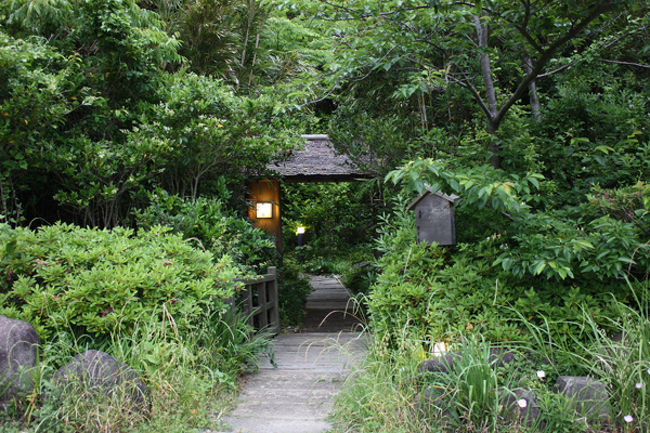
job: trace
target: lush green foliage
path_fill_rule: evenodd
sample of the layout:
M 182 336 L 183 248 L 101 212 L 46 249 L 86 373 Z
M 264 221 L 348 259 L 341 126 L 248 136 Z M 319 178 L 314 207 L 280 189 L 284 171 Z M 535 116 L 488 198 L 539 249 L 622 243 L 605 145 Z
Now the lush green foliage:
M 240 183 L 243 172 L 258 170 L 281 149 L 291 148 L 295 143 L 297 121 L 290 123 L 281 113 L 286 109 L 277 94 L 251 98 L 236 96 L 231 87 L 212 78 L 187 72 L 177 51 L 180 42 L 163 31 L 164 24 L 156 13 L 139 8 L 133 1 L 96 0 L 77 7 L 71 2 L 4 2 L 0 8 L 0 57 L 2 85 L 0 89 L 0 163 L 2 167 L 0 201 L 3 218 L 20 217 L 21 208 L 28 218 L 45 217 L 51 221 L 61 218 L 87 225 L 109 227 L 123 223 L 131 207 L 141 205 L 138 199 L 144 191 L 157 184 L 174 193 L 195 198 L 201 193 L 210 193 L 214 181 L 226 173 L 233 184 Z
M 416 386 L 412 373 L 429 343 L 479 333 L 488 341 L 553 341 L 559 368 L 575 367 L 601 376 L 620 399 L 620 410 L 647 419 L 646 397 L 629 386 L 645 367 L 646 349 L 592 340 L 589 329 L 621 330 L 620 315 L 632 322 L 622 333 L 647 340 L 645 307 L 632 294 L 646 295 L 650 253 L 650 142 L 647 69 L 650 62 L 648 3 L 639 0 L 576 2 L 409 0 L 326 2 L 311 0 L 192 0 L 135 2 L 131 0 L 14 0 L 0 3 L 0 221 L 16 226 L 38 218 L 38 224 L 62 220 L 93 227 L 139 226 L 137 232 L 122 228 L 104 232 L 59 224 L 35 232 L 0 225 L 0 311 L 33 321 L 52 344 L 68 347 L 104 344 L 164 390 L 177 389 L 182 401 L 160 395 L 158 410 L 178 404 L 172 415 L 190 424 L 192 400 L 209 388 L 207 375 L 226 383 L 252 352 L 243 324 L 224 325 L 222 299 L 232 293 L 239 270 L 268 264 L 270 241 L 230 209 L 244 207 L 243 178 L 260 172 L 268 161 L 292 149 L 305 126 L 320 133 L 326 124 L 338 147 L 387 176 L 402 192 L 384 218 L 376 247 L 384 255 L 375 262 L 368 245 L 374 233 L 374 215 L 386 210 L 394 185 L 292 185 L 284 189 L 285 257 L 282 308 L 286 322 L 296 324 L 307 288 L 300 271 L 339 273 L 347 284 L 368 292 L 371 325 L 380 342 L 346 414 L 353 428 L 380 431 L 407 420 L 397 431 L 432 430 L 429 421 L 413 420 L 410 405 Z M 456 211 L 458 245 L 447 248 L 416 245 L 413 217 L 404 211 L 407 202 L 426 188 L 462 196 Z M 467 389 L 467 384 L 488 371 L 478 367 L 478 375 L 439 378 L 441 386 L 453 386 L 460 417 L 477 430 L 495 424 L 497 401 Z M 118 430 L 141 421 L 94 412 L 89 404 L 76 430 L 99 428 L 89 419 L 119 419 Z M 545 425 L 558 430 L 576 428 L 558 400 L 549 399 L 552 415 Z M 307 247 L 293 250 L 297 224 L 307 226 Z M 476 365 L 484 365 L 481 348 L 467 347 Z M 216 331 L 198 336 L 185 331 L 210 328 Z M 155 323 L 145 331 L 138 327 L 143 319 Z M 160 324 L 166 335 L 153 335 Z M 586 362 L 580 367 L 572 350 Z
M 169 316 L 166 322 L 158 323 L 158 317 L 144 318 L 135 324 L 130 335 L 113 333 L 110 340 L 99 347 L 94 339 L 72 337 L 64 332 L 59 332 L 56 338 L 43 343 L 39 367 L 34 373 L 36 381 L 36 390 L 24 400 L 15 402 L 9 413 L 0 412 L 0 431 L 10 433 L 22 431 L 37 432 L 64 432 L 131 431 L 138 432 L 165 431 L 181 433 L 193 428 L 221 428 L 220 424 L 215 425 L 214 413 L 228 409 L 233 401 L 237 374 L 248 367 L 248 362 L 262 351 L 268 351 L 269 336 L 261 334 L 252 337 L 245 317 L 217 313 L 203 316 L 193 333 L 180 337 L 175 331 L 173 318 Z M 62 388 L 50 379 L 55 370 L 73 356 L 89 348 L 98 348 L 111 354 L 134 368 L 149 388 L 148 401 L 151 405 L 143 411 L 141 407 L 134 407 L 132 400 L 118 391 L 111 394 L 97 393 L 92 390 L 80 390 L 75 384 Z M 17 413 L 23 416 L 20 423 L 3 418 Z M 59 398 L 47 398 L 56 392 Z
M 464 432 L 483 431 L 506 432 L 554 432 L 647 431 L 649 415 L 648 398 L 650 377 L 648 281 L 630 288 L 632 306 L 610 298 L 611 312 L 607 317 L 599 317 L 589 305 L 578 306 L 579 312 L 558 322 L 546 315 L 538 325 L 523 314 L 514 313 L 513 321 L 524 327 L 531 338 L 529 342 L 518 341 L 495 345 L 465 332 L 463 338 L 447 348 L 455 356 L 445 372 L 420 372 L 419 367 L 424 360 L 432 358 L 437 348 L 412 333 L 410 327 L 404 327 L 393 334 L 391 346 L 386 344 L 386 336 L 373 336 L 369 355 L 337 400 L 335 418 L 339 422 L 336 431 L 383 432 Z M 574 405 L 566 396 L 553 392 L 553 386 L 559 375 L 587 375 L 604 383 L 610 395 L 608 403 L 611 415 L 606 422 Z M 540 417 L 530 422 L 504 410 L 508 400 L 511 404 L 516 400 L 508 397 L 513 391 L 533 391 Z M 555 333 L 558 323 L 567 324 L 568 340 Z M 501 362 L 504 350 L 514 357 L 514 362 Z M 606 323 L 607 333 L 602 327 Z
M 388 178 L 396 182 L 405 180 L 408 184 L 407 188 L 422 192 L 427 185 L 434 192 L 441 189 L 455 192 L 463 197 L 460 212 L 470 210 L 475 216 L 473 222 L 484 221 L 493 216 L 500 218 L 490 227 L 484 226 L 472 233 L 461 234 L 463 240 L 474 240 L 477 236 L 495 235 L 500 239 L 502 252 L 494 263 L 517 277 L 532 276 L 543 274 L 548 278 L 563 279 L 581 276 L 589 280 L 603 280 L 609 278 L 621 278 L 627 274 L 642 276 L 650 265 L 650 248 L 644 244 L 650 213 L 650 197 L 647 186 L 640 182 L 619 192 L 620 198 L 607 200 L 607 208 L 598 202 L 609 197 L 605 191 L 602 197 L 583 196 L 584 204 L 577 210 L 562 208 L 558 210 L 549 209 L 553 203 L 545 200 L 546 209 L 537 212 L 529 203 L 541 202 L 543 198 L 533 196 L 534 190 L 540 187 L 540 175 L 528 174 L 524 177 L 502 173 L 487 166 L 450 172 L 441 161 L 421 160 L 410 163 L 401 169 L 390 173 Z M 582 217 L 576 219 L 578 211 Z
M 373 192 L 371 183 L 327 183 L 295 184 L 283 184 L 283 198 L 285 205 L 283 209 L 283 237 L 285 241 L 285 250 L 290 250 L 296 247 L 296 227 L 301 226 L 306 227 L 305 236 L 305 244 L 310 246 L 314 255 L 325 257 L 336 255 L 339 250 L 351 248 L 367 240 L 373 233 L 374 227 L 372 201 Z
M 136 322 L 151 319 L 161 322 L 172 320 L 177 331 L 184 335 L 194 330 L 200 317 L 211 312 L 225 312 L 226 307 L 223 301 L 234 293 L 235 279 L 239 274 L 227 255 L 214 259 L 212 255 L 193 247 L 179 235 L 170 233 L 170 229 L 158 225 L 134 235 L 132 230 L 120 228 L 110 230 L 84 229 L 64 224 L 56 224 L 33 231 L 24 228 L 10 229 L 3 224 L 0 262 L 2 266 L 2 314 L 32 323 L 43 338 L 49 339 L 59 332 L 68 332 L 74 336 L 89 335 L 101 342 L 113 335 L 131 335 Z
M 285 255 L 280 272 L 279 287 L 279 309 L 281 322 L 289 326 L 299 326 L 303 323 L 304 307 L 307 296 L 312 290 L 307 276 L 302 273 L 304 267 L 293 257 Z
M 276 253 L 275 244 L 271 237 L 261 230 L 252 226 L 249 221 L 239 217 L 232 211 L 226 209 L 222 200 L 214 198 L 202 198 L 182 200 L 178 195 L 170 195 L 164 190 L 158 189 L 148 195 L 151 203 L 146 209 L 136 211 L 136 224 L 141 230 L 146 229 L 159 225 L 170 227 L 176 232 L 181 233 L 185 239 L 193 240 L 197 242 L 199 246 L 211 252 L 214 257 L 221 257 L 227 254 L 237 264 L 245 268 L 261 272 L 274 262 Z
M 283 186 L 283 231 L 284 251 L 303 264 L 304 271 L 316 274 L 349 274 L 349 280 L 355 279 L 352 275 L 357 270 L 354 265 L 372 260 L 370 240 L 375 230 L 377 209 L 380 205 L 375 181 L 362 183 L 344 183 L 288 184 Z M 302 247 L 297 247 L 296 230 L 298 226 L 306 227 Z
M 519 275 L 504 267 L 500 260 L 504 253 L 520 247 L 515 243 L 507 248 L 502 247 L 508 241 L 507 233 L 486 234 L 480 229 L 471 242 L 461 238 L 473 233 L 469 230 L 463 234 L 462 228 L 468 226 L 488 226 L 494 215 L 488 208 L 483 215 L 470 205 L 458 208 L 457 221 L 468 220 L 459 227 L 459 244 L 451 248 L 431 247 L 416 243 L 414 216 L 404 210 L 405 205 L 403 201 L 396 206 L 400 210 L 385 219 L 378 247 L 384 254 L 377 262 L 381 272 L 372 288 L 368 302 L 373 330 L 380 338 L 387 337 L 389 341 L 405 330 L 424 341 L 454 341 L 462 334 L 480 333 L 488 340 L 497 341 L 530 339 L 530 335 L 522 326 L 514 309 L 534 323 L 541 323 L 543 316 L 554 325 L 551 330 L 555 339 L 572 342 L 570 335 L 580 335 L 580 328 L 574 324 L 582 314 L 582 308 L 588 308 L 601 326 L 607 326 L 607 317 L 614 313 L 611 309 L 611 293 L 620 299 L 628 297 L 630 293 L 625 281 L 612 278 L 601 280 L 592 276 L 562 279 L 558 272 L 541 276 L 532 272 Z M 545 246 L 540 244 L 535 247 L 541 251 Z M 628 271 L 626 266 L 619 275 L 623 275 Z M 634 250 L 625 250 L 631 255 Z
M 11 229 L 7 224 L 0 225 L 0 286 L 1 314 L 26 320 L 34 325 L 43 340 L 38 368 L 34 373 L 37 385 L 35 391 L 23 400 L 15 402 L 9 414 L 22 417 L 21 431 L 94 432 L 103 429 L 110 431 L 185 431 L 192 427 L 213 427 L 212 410 L 222 410 L 229 403 L 221 401 L 236 388 L 236 377 L 262 351 L 268 352 L 268 336 L 264 333 L 253 335 L 246 318 L 229 309 L 223 301 L 235 292 L 241 272 L 228 255 L 218 257 L 197 247 L 169 228 L 155 225 L 136 234 L 131 229 L 119 228 L 109 230 L 87 229 L 58 223 L 34 231 L 24 228 Z M 119 393 L 103 394 L 68 389 L 60 399 L 43 398 L 53 392 L 52 373 L 75 355 L 88 349 L 103 350 L 125 362 L 137 371 L 150 389 L 150 407 L 143 412 L 133 409 L 131 400 Z M 8 431 L 13 431 L 12 423 L 6 423 Z
M 537 326 L 528 322 L 527 327 L 534 340 L 534 348 L 549 359 L 554 359 L 559 361 L 549 366 L 552 375 L 563 374 L 567 366 L 574 366 L 579 373 L 598 378 L 606 385 L 609 393 L 612 412 L 611 422 L 618 427 L 620 431 L 647 431 L 650 410 L 648 406 L 650 373 L 650 356 L 647 336 L 650 329 L 648 290 L 650 284 L 646 281 L 635 288 L 631 286 L 630 305 L 611 299 L 612 313 L 607 317 L 595 317 L 587 307 L 582 308 L 582 316 L 577 317 L 578 322 L 571 324 L 580 328 L 582 334 L 574 333 L 570 342 L 564 341 L 553 337 L 549 323 Z M 624 416 L 632 416 L 631 422 L 625 420 Z M 610 332 L 604 332 L 603 321 Z

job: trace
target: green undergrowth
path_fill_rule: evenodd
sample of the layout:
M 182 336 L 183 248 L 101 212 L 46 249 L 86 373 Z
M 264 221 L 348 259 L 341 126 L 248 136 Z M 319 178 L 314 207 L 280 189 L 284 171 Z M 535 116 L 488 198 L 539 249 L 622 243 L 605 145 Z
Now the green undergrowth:
M 580 321 L 572 324 L 581 328 L 584 335 L 574 336 L 572 345 L 554 337 L 550 322 L 546 320 L 542 326 L 532 324 L 515 311 L 529 332 L 530 339 L 499 345 L 476 336 L 465 336 L 447 349 L 456 356 L 443 372 L 419 372 L 422 362 L 435 357 L 430 342 L 415 337 L 407 325 L 397 333 L 398 338 L 372 336 L 369 353 L 364 363 L 351 374 L 336 402 L 333 417 L 335 424 L 334 433 L 497 432 L 591 433 L 602 432 L 647 432 L 650 428 L 650 363 L 649 340 L 650 324 L 648 293 L 634 292 L 636 301 L 635 308 L 614 300 L 611 305 L 616 314 L 611 317 L 610 328 L 614 334 L 606 334 L 584 306 Z M 608 418 L 598 418 L 563 394 L 553 392 L 553 386 L 559 375 L 585 375 L 601 381 L 605 385 L 610 396 Z M 522 395 L 521 390 L 534 393 L 539 416 L 533 418 L 522 412 L 509 410 Z M 503 357 L 504 350 L 513 355 L 516 361 L 496 366 Z M 492 358 L 490 349 L 499 348 L 501 355 Z
M 647 263 L 645 256 L 648 245 L 640 245 L 634 257 L 634 251 L 621 251 L 616 254 L 628 255 L 638 268 L 627 285 L 625 269 L 616 277 L 602 278 L 590 274 L 577 274 L 572 278 L 548 277 L 544 275 L 519 275 L 499 264 L 498 259 L 505 252 L 523 248 L 521 244 L 508 238 L 506 233 L 490 233 L 483 213 L 473 231 L 481 231 L 471 241 L 459 241 L 456 245 L 445 247 L 417 243 L 414 217 L 402 203 L 396 205 L 396 210 L 385 219 L 376 247 L 384 254 L 377 262 L 379 273 L 369 292 L 369 308 L 372 330 L 381 338 L 398 338 L 399 331 L 407 326 L 418 339 L 433 338 L 437 341 L 455 342 L 463 334 L 479 334 L 489 341 L 517 341 L 531 339 L 524 323 L 540 325 L 546 320 L 553 324 L 549 328 L 554 338 L 569 344 L 584 333 L 580 324 L 584 307 L 598 325 L 607 329 L 614 314 L 612 298 L 631 305 L 634 301 L 630 289 L 640 291 L 648 290 L 641 264 Z M 470 218 L 470 207 L 457 210 L 466 219 Z M 640 234 L 633 239 L 623 239 L 631 245 L 637 245 Z M 551 249 L 548 245 L 541 243 L 536 248 Z M 610 250 L 603 250 L 602 255 L 608 254 Z M 523 323 L 518 314 L 526 319 Z
M 248 220 L 238 217 L 235 212 L 227 208 L 225 202 L 232 195 L 221 182 L 217 197 L 183 198 L 177 195 L 170 194 L 159 188 L 147 194 L 150 206 L 134 211 L 137 226 L 141 229 L 149 229 L 157 225 L 171 227 L 174 232 L 182 234 L 183 238 L 190 240 L 194 245 L 209 251 L 216 257 L 221 257 L 226 254 L 246 273 L 265 273 L 267 267 L 276 264 L 277 254 L 272 236 L 251 224 Z
M 33 391 L 11 404 L 7 412 L 1 414 L 0 431 L 57 432 L 187 432 L 193 429 L 218 428 L 219 415 L 227 408 L 237 388 L 237 377 L 243 371 L 254 368 L 254 359 L 263 352 L 269 354 L 270 336 L 262 332 L 254 334 L 245 317 L 232 311 L 225 300 L 240 288 L 236 280 L 242 273 L 228 255 L 218 257 L 195 246 L 169 228 L 158 226 L 136 232 L 121 227 L 110 230 L 87 229 L 65 224 L 56 224 L 34 230 L 0 225 L 0 314 L 33 323 L 41 338 L 38 366 L 32 373 L 36 385 Z M 105 352 L 133 368 L 149 390 L 145 405 L 136 407 L 123 392 L 106 393 L 68 388 L 61 393 L 53 378 L 56 371 L 77 355 L 91 349 Z
M 69 341 L 69 333 L 44 343 L 39 364 L 33 375 L 36 381 L 35 390 L 10 406 L 2 432 L 149 432 L 153 431 L 182 432 L 208 428 L 219 429 L 221 414 L 231 408 L 237 391 L 236 379 L 242 370 L 256 368 L 249 362 L 261 352 L 268 352 L 270 337 L 263 333 L 252 337 L 246 323 L 246 317 L 231 314 L 224 316 L 209 316 L 204 318 L 201 327 L 191 336 L 180 338 L 176 332 L 171 315 L 161 326 L 150 320 L 138 321 L 131 337 L 113 335 L 111 341 L 98 348 L 89 337 Z M 91 348 L 104 351 L 124 362 L 137 372 L 149 390 L 143 406 L 136 403 L 122 389 L 110 394 L 54 384 L 53 375 L 57 368 L 75 355 Z
M 279 280 L 279 310 L 281 322 L 286 326 L 297 326 L 301 325 L 303 320 L 304 306 L 308 295 L 312 290 L 307 276 L 302 272 L 303 268 L 300 262 L 292 255 L 288 255 L 284 257 Z

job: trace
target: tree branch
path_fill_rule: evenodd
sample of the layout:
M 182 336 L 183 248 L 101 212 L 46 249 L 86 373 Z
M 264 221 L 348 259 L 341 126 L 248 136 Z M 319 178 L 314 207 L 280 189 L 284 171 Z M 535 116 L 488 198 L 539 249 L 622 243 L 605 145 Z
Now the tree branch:
M 576 64 L 577 62 L 578 61 L 574 61 L 548 72 L 541 74 L 540 74 L 536 77 L 537 79 L 542 78 L 544 78 L 553 75 L 562 71 Z
M 610 0 L 606 0 L 599 3 L 590 14 L 577 24 L 573 25 L 567 32 L 548 47 L 534 65 L 531 71 L 523 79 L 515 91 L 501 108 L 496 115 L 494 121 L 498 125 L 512 105 L 526 92 L 531 81 L 535 79 L 557 50 L 581 32 L 589 23 L 597 18 L 609 8 L 610 4 Z
M 622 61 L 606 59 L 600 59 L 600 61 L 607 63 L 618 64 L 622 65 L 633 66 L 648 69 L 650 69 L 650 65 L 631 62 Z
M 447 75 L 446 78 L 453 82 L 470 91 L 472 95 L 488 118 L 491 118 L 491 114 L 488 107 L 481 97 L 477 89 L 469 82 L 465 82 L 460 80 L 456 78 L 452 75 Z

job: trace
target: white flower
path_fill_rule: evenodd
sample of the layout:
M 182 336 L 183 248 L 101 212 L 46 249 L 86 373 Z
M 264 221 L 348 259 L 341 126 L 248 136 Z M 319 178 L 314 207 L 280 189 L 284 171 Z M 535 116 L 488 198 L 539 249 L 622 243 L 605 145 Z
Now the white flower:
M 546 375 L 544 370 L 538 370 L 536 373 L 537 377 L 542 380 L 546 378 Z
M 643 386 L 642 382 L 637 382 L 635 385 L 635 386 L 637 389 L 641 389 Z
M 631 423 L 634 419 L 631 415 L 625 415 L 624 417 L 624 421 L 627 423 Z
M 526 408 L 528 403 L 527 400 L 522 398 L 523 399 L 520 399 L 516 402 L 519 407 L 522 408 Z
M 647 371 L 648 373 L 650 376 L 650 369 L 649 367 Z

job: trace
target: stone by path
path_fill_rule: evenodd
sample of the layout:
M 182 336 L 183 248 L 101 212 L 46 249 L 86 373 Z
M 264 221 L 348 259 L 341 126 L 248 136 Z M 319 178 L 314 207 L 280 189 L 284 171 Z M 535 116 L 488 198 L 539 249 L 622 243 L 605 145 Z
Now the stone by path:
M 349 293 L 335 278 L 311 277 L 313 291 L 307 302 L 304 332 L 279 335 L 274 342 L 276 369 L 266 359 L 260 362 L 259 372 L 247 376 L 235 410 L 223 420 L 230 426 L 223 431 L 243 433 L 323 433 L 332 427 L 326 419 L 331 410 L 335 395 L 339 392 L 353 365 L 361 361 L 365 353 L 365 340 L 358 332 L 350 332 L 356 322 L 347 315 L 332 312 L 346 310 Z M 318 328 L 324 317 L 329 315 L 324 327 Z

